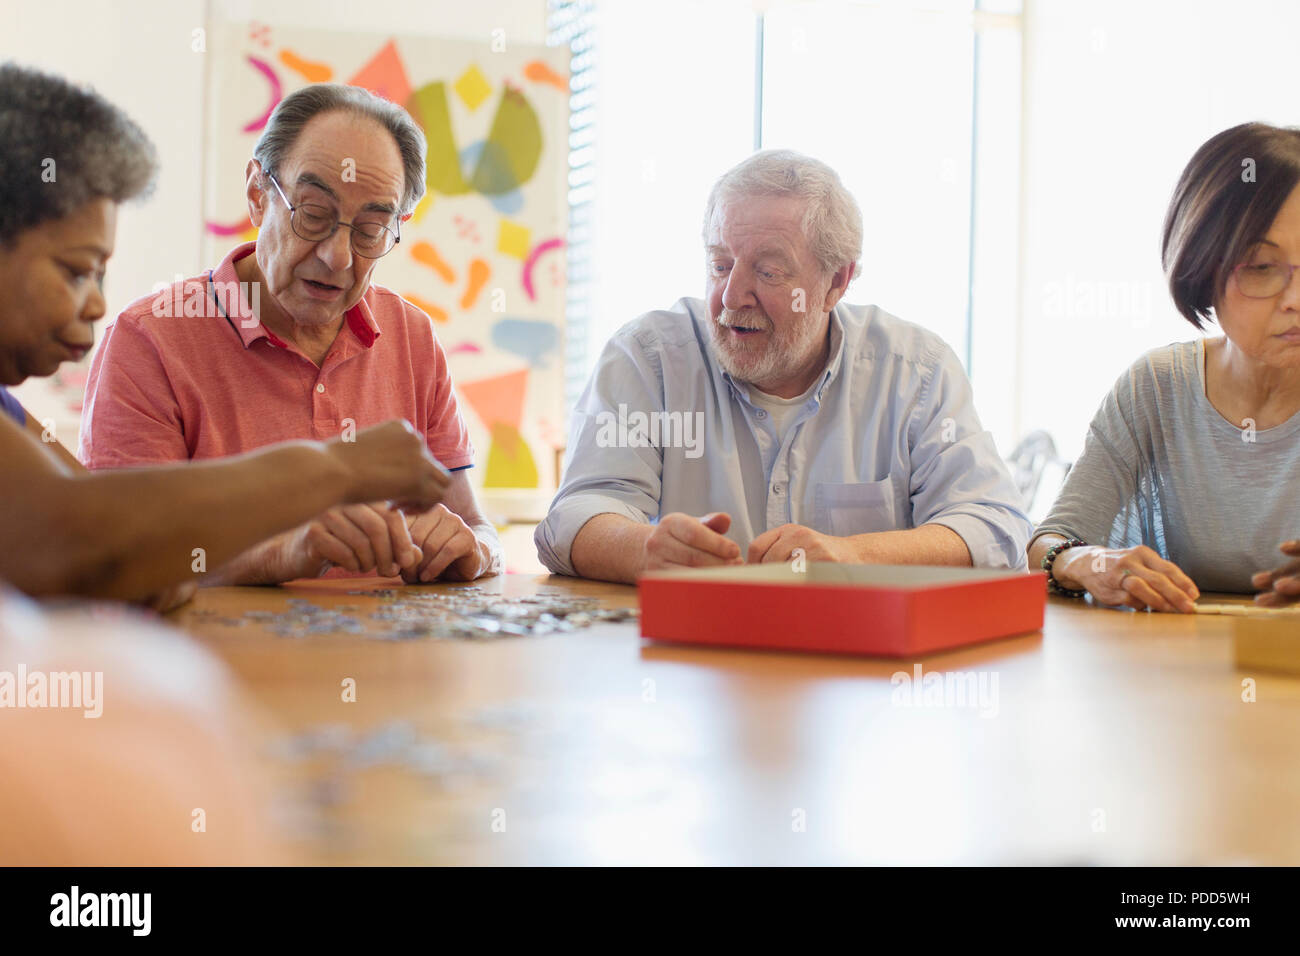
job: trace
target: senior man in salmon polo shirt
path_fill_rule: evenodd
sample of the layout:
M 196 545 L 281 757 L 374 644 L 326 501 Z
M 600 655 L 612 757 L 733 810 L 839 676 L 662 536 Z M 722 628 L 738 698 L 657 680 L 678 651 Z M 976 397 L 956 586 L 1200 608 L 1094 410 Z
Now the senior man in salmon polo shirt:
M 400 227 L 424 193 L 426 144 L 422 133 L 403 109 L 359 88 L 319 83 L 289 95 L 276 107 L 246 169 L 246 201 L 259 238 L 234 248 L 216 268 L 134 301 L 107 330 L 90 375 L 78 456 L 92 470 L 229 456 L 288 439 L 331 439 L 399 416 L 411 422 L 453 478 L 441 505 L 421 514 L 402 514 L 381 502 L 340 507 L 246 552 L 209 577 L 209 583 L 273 583 L 331 573 L 400 575 L 409 582 L 471 579 L 500 571 L 503 557 L 495 531 L 481 514 L 465 472 L 474 455 L 452 387 L 446 359 L 427 315 L 398 295 L 371 282 L 377 262 L 400 241 Z

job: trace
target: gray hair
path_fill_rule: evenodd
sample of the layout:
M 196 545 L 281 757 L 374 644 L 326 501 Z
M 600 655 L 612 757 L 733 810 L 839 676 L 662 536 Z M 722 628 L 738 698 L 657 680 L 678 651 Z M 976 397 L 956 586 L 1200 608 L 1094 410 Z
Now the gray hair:
M 287 96 L 277 105 L 254 149 L 253 155 L 267 175 L 275 175 L 303 129 L 312 118 L 324 112 L 342 111 L 369 118 L 382 126 L 392 135 L 402 159 L 404 180 L 400 211 L 403 215 L 410 213 L 424 195 L 426 142 L 424 134 L 409 114 L 401 107 L 361 87 L 323 83 L 310 85 Z
M 858 274 L 863 240 L 862 215 L 857 202 L 844 186 L 836 172 L 823 162 L 791 150 L 766 150 L 755 153 L 723 174 L 711 189 L 705 211 L 704 230 L 706 236 L 717 206 L 728 199 L 758 196 L 796 197 L 803 200 L 806 207 L 801 227 L 816 259 L 825 273 L 832 274 L 846 263 L 853 263 L 853 277 Z
M 157 169 L 156 150 L 141 128 L 117 107 L 92 91 L 77 86 L 60 77 L 8 62 L 0 66 L 0 244 L 9 245 L 22 233 L 46 221 L 63 219 L 91 200 L 106 198 L 118 203 L 149 192 Z

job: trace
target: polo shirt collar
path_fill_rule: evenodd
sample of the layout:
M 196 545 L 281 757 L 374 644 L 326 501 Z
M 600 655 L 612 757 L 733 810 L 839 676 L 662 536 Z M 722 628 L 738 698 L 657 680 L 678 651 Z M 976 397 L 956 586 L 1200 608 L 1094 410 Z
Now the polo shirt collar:
M 238 314 L 227 317 L 241 339 L 243 345 L 246 349 L 259 339 L 265 338 L 273 345 L 282 348 L 288 348 L 286 343 L 267 329 L 260 321 L 246 327 L 249 323 L 240 320 L 240 316 L 246 317 L 252 315 L 252 310 L 244 295 L 244 290 L 234 264 L 256 250 L 256 241 L 251 241 L 235 247 L 209 275 L 208 296 L 216 295 L 214 286 L 221 287 L 221 283 L 233 283 L 222 288 L 234 289 L 238 300 Z M 347 325 L 361 346 L 367 349 L 371 348 L 382 333 L 364 296 L 345 315 Z M 223 308 L 229 298 L 218 297 L 218 308 Z

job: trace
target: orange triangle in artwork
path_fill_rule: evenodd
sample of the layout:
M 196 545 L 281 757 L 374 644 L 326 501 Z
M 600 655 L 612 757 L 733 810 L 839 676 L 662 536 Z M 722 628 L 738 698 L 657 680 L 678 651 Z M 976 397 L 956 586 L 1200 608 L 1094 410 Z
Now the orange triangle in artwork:
M 502 424 L 518 429 L 521 423 L 527 379 L 529 370 L 527 368 L 507 374 L 460 384 L 458 388 L 464 398 L 471 406 L 485 425 L 489 428 Z
M 395 45 L 395 41 L 391 40 L 349 80 L 349 84 L 365 88 L 390 101 L 400 105 L 405 103 L 412 91 L 403 63 Z

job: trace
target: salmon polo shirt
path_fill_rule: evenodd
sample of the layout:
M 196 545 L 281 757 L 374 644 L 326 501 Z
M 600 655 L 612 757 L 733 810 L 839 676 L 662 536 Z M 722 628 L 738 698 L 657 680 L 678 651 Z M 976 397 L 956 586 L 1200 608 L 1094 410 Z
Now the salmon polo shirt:
M 392 291 L 372 285 L 351 310 L 320 367 L 256 321 L 249 288 L 241 286 L 233 264 L 256 249 L 252 241 L 235 248 L 215 270 L 176 283 L 130 304 L 107 328 L 89 373 L 78 456 L 89 469 L 128 467 L 230 456 L 286 440 L 340 438 L 350 423 L 358 430 L 395 418 L 406 418 L 425 438 L 431 454 L 450 470 L 471 466 L 474 452 L 452 386 L 445 355 L 427 315 Z

